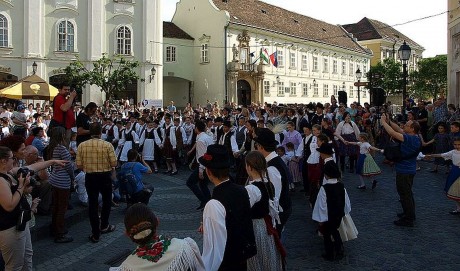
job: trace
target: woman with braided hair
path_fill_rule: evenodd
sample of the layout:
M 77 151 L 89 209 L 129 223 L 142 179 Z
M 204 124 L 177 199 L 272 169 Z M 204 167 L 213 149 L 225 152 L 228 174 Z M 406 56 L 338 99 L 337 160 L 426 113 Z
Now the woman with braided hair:
M 138 203 L 133 205 L 127 210 L 124 221 L 126 229 L 126 233 L 131 240 L 139 246 L 135 249 L 122 264 L 118 270 L 123 271 L 154 270 L 200 271 L 205 270 L 199 249 L 195 241 L 188 237 L 183 239 L 171 238 L 157 234 L 158 220 L 154 213 L 144 204 Z

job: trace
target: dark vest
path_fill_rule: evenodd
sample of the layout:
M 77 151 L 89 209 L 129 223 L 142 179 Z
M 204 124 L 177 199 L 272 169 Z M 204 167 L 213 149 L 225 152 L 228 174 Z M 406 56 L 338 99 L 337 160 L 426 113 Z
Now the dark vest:
M 214 187 L 212 198 L 220 202 L 224 207 L 226 211 L 225 221 L 227 233 L 227 240 L 223 259 L 220 268 L 235 266 L 235 263 L 244 262 L 250 254 L 256 252 L 255 238 L 251 218 L 251 211 L 248 193 L 244 187 L 233 183 L 229 181 L 227 181 Z
M 246 129 L 246 127 L 244 127 L 241 129 L 237 128 L 235 136 L 238 147 L 240 149 L 244 143 L 245 139 Z
M 155 129 L 152 129 L 150 132 L 146 130 L 146 134 L 145 138 L 148 139 L 155 139 L 155 135 L 154 133 Z
M 223 136 L 224 132 L 223 131 L 223 126 L 219 127 L 221 128 L 218 127 L 216 132 L 216 144 L 218 144 L 220 140 L 221 136 Z
M 260 190 L 261 194 L 261 198 L 259 202 L 255 203 L 251 209 L 251 218 L 254 219 L 259 219 L 263 218 L 267 215 L 269 214 L 269 197 L 268 186 L 270 185 L 271 192 L 272 191 L 274 191 L 273 184 L 270 182 L 265 184 L 260 181 L 256 181 L 258 182 L 254 182 L 251 184 L 255 186 Z
M 290 213 L 291 209 L 291 204 L 292 206 L 291 199 L 289 193 L 289 183 L 288 176 L 289 176 L 287 167 L 283 160 L 278 156 L 276 156 L 276 157 L 272 159 L 267 163 L 267 167 L 273 166 L 274 167 L 280 172 L 281 176 L 281 180 L 282 186 L 279 203 L 283 209 L 283 213 L 287 214 Z
M 312 134 L 309 139 L 308 138 L 307 142 L 305 142 L 305 138 L 303 139 L 304 147 L 304 154 L 303 152 L 304 163 L 306 164 L 307 161 L 309 156 L 311 155 L 311 152 L 310 145 L 314 136 Z
M 233 151 L 232 152 L 231 139 L 232 135 L 233 137 L 233 132 L 228 132 L 225 136 L 223 141 L 223 145 L 226 147 L 228 152 L 232 155 Z
M 161 128 L 159 127 L 155 129 L 157 132 L 158 136 L 160 140 L 161 143 L 163 140 L 161 130 Z
M 345 192 L 343 182 L 339 182 L 335 184 L 327 184 L 323 185 L 326 195 L 327 206 L 328 214 L 328 221 L 333 222 L 339 222 L 345 214 L 344 215 L 345 199 Z

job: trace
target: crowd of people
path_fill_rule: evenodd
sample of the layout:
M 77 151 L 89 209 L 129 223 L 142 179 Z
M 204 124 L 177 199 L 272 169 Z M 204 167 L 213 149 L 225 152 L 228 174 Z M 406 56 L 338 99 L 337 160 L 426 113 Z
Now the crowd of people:
M 205 106 L 189 104 L 179 111 L 173 101 L 165 108 L 144 108 L 142 104 L 132 104 L 129 100 L 107 101 L 101 106 L 91 102 L 84 106 L 75 102 L 76 93 L 64 83 L 53 103 L 36 104 L 8 103 L 1 107 L 0 174 L 0 213 L 4 218 L 0 230 L 0 249 L 8 271 L 23 265 L 24 270 L 32 269 L 32 248 L 29 228 L 33 223 L 33 214 L 26 222 L 25 230 L 17 230 L 17 217 L 25 208 L 35 215 L 52 215 L 50 230 L 56 243 L 65 243 L 74 241 L 65 225 L 65 217 L 72 191 L 76 190 L 81 203 L 87 206 L 92 230 L 88 240 L 98 243 L 102 234 L 113 232 L 116 226 L 109 224 L 111 207 L 125 200 L 130 204 L 125 219 L 126 232 L 138 247 L 119 269 L 134 270 L 140 266 L 178 266 L 178 270 L 281 270 L 286 267 L 283 230 L 292 212 L 291 193 L 306 193 L 312 209 L 312 219 L 318 223 L 318 231 L 324 238 L 325 260 L 334 260 L 344 256 L 344 248 L 339 234 L 342 218 L 349 215 L 352 208 L 342 181 L 344 171 L 357 174 L 357 189 L 366 190 L 369 183 L 376 190 L 381 167 L 374 158 L 394 140 L 398 141 L 402 159 L 383 161 L 395 166 L 397 190 L 403 211 L 393 223 L 398 226 L 414 227 L 415 209 L 412 188 L 415 174 L 420 168 L 416 159 L 436 159 L 431 172 L 436 173 L 444 166 L 449 173 L 444 191 L 457 203 L 452 215 L 460 214 L 460 184 L 456 181 L 460 174 L 460 115 L 455 105 L 447 105 L 443 97 L 429 103 L 407 99 L 402 114 L 396 114 L 389 103 L 379 106 L 339 103 L 333 95 L 328 103 L 292 104 L 288 105 L 255 103 L 245 106 L 207 102 Z M 200 230 L 203 234 L 202 254 L 192 239 L 172 239 L 158 235 L 156 216 L 146 206 L 154 188 L 142 185 L 142 174 L 161 174 L 176 175 L 179 170 L 191 171 L 186 183 L 199 202 L 196 209 L 204 211 Z M 127 175 L 117 175 L 116 171 L 131 172 L 138 185 L 129 196 L 118 179 Z M 215 185 L 211 193 L 208 183 Z M 13 244 L 13 237 L 22 241 Z

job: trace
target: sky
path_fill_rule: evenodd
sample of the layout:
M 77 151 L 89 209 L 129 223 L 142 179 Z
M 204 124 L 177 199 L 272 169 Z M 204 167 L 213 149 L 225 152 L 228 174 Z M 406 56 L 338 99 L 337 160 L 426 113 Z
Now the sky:
M 442 12 L 447 12 L 447 0 L 388 0 L 384 1 L 368 0 L 263 0 L 265 2 L 332 24 L 347 24 L 359 22 L 363 17 L 378 20 L 393 27 L 416 42 L 424 48 L 423 57 L 432 57 L 441 54 L 447 54 L 447 14 Z M 162 5 L 162 17 L 163 21 L 171 21 L 175 10 L 176 4 L 180 0 L 163 0 Z M 416 21 L 405 24 L 403 23 L 416 20 Z M 426 19 L 418 20 L 425 17 L 431 17 Z M 404 24 L 399 26 L 393 26 L 397 24 Z M 433 16 L 441 13 L 443 15 Z M 196 1 L 205 1 L 203 0 L 193 0 Z

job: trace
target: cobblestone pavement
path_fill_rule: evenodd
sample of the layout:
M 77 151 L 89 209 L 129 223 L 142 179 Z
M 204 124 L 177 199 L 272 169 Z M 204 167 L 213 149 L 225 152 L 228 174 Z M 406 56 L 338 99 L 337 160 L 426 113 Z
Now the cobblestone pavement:
M 344 181 L 352 203 L 351 215 L 359 231 L 358 239 L 345 243 L 346 257 L 340 261 L 331 263 L 323 261 L 320 256 L 323 251 L 322 239 L 315 235 L 316 224 L 311 220 L 311 212 L 306 199 L 301 192 L 292 192 L 293 206 L 293 214 L 288 222 L 284 236 L 288 255 L 288 270 L 460 270 L 460 263 L 458 254 L 460 250 L 460 216 L 452 216 L 447 212 L 454 208 L 454 203 L 446 199 L 443 192 L 444 181 L 446 176 L 442 170 L 438 174 L 428 173 L 429 163 L 421 162 L 422 169 L 416 176 L 414 186 L 417 220 L 414 228 L 401 228 L 393 225 L 397 212 L 401 212 L 394 182 L 394 173 L 389 166 L 382 165 L 383 174 L 379 176 L 377 188 L 372 191 L 368 182 L 368 189 L 363 191 L 355 188 L 359 183 L 357 176 L 346 172 Z M 124 233 L 123 219 L 124 207 L 113 208 L 110 221 L 118 227 L 115 232 L 102 236 L 99 243 L 93 244 L 88 241 L 90 230 L 89 222 L 85 214 L 82 220 L 68 228 L 75 241 L 68 244 L 54 244 L 51 238 L 43 238 L 34 242 L 34 269 L 38 271 L 43 270 L 108 270 L 109 266 L 118 266 L 134 247 Z M 183 169 L 179 175 L 172 177 L 161 174 L 146 176 L 145 181 L 156 186 L 150 205 L 160 219 L 159 233 L 177 237 L 192 237 L 202 248 L 202 237 L 197 231 L 201 217 L 201 212 L 194 209 L 198 206 L 198 201 L 184 184 L 190 172 Z

